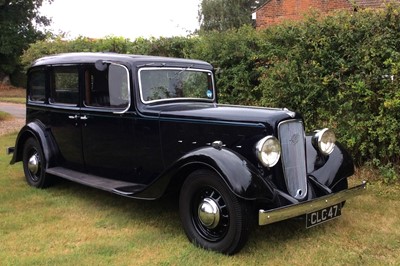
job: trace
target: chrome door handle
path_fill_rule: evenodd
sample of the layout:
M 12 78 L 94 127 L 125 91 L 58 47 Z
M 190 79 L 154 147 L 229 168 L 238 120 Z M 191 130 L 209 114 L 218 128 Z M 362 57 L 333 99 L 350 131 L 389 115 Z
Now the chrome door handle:
M 75 119 L 75 120 L 79 117 L 76 115 L 74 116 L 68 116 L 69 119 Z
M 83 120 L 87 120 L 89 118 L 85 115 L 83 116 L 81 116 L 80 119 Z

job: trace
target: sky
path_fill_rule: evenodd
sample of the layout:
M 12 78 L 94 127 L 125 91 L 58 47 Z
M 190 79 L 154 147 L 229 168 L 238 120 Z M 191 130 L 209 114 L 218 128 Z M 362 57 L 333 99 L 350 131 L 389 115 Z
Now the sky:
M 52 25 L 47 28 L 56 34 L 63 32 L 67 33 L 67 37 L 72 39 L 81 36 L 93 38 L 102 38 L 108 36 L 124 37 L 133 40 L 139 37 L 149 38 L 152 37 L 159 37 L 186 36 L 199 28 L 198 15 L 198 10 L 201 0 L 54 0 L 52 4 L 44 3 L 40 10 L 41 14 L 52 19 Z

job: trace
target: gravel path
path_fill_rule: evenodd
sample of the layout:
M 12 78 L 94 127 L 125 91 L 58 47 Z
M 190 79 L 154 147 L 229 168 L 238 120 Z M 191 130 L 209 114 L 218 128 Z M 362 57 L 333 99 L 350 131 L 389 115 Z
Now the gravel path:
M 26 109 L 24 104 L 9 103 L 5 102 L 0 102 L 0 110 L 2 111 L 10 114 L 16 118 L 25 118 L 26 114 Z
M 25 123 L 25 119 L 21 118 L 14 118 L 4 121 L 0 121 L 0 136 L 11 133 L 16 132 L 17 132 L 23 127 Z
M 17 132 L 24 126 L 25 122 L 25 105 L 21 104 L 16 104 L 10 103 L 0 102 L 0 109 L 4 112 L 10 113 L 13 117 L 4 121 L 0 121 L 0 136 L 3 135 L 11 133 Z

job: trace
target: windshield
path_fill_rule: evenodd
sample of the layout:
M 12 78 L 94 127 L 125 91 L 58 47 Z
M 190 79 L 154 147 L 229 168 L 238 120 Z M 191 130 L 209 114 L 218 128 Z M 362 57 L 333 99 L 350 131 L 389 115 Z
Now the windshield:
M 144 103 L 164 100 L 169 99 L 189 99 L 214 100 L 215 95 L 214 94 L 213 77 L 212 72 L 204 70 L 181 68 L 142 68 L 139 73 L 139 78 L 141 98 Z

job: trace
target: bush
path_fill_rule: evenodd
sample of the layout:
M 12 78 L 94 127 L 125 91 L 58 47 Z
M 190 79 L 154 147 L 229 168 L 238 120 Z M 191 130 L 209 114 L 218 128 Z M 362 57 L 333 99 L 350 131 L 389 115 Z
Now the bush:
M 260 74 L 259 69 L 259 62 L 263 60 L 264 55 L 260 52 L 264 44 L 260 33 L 256 31 L 250 26 L 245 26 L 237 30 L 229 30 L 225 32 L 210 32 L 201 34 L 198 38 L 198 41 L 192 53 L 192 57 L 204 60 L 210 62 L 216 69 L 218 93 L 220 102 L 226 103 L 252 105 L 258 104 L 262 94 L 258 87 Z
M 399 88 L 400 40 L 400 8 L 390 4 L 387 8 L 378 10 L 365 10 L 351 14 L 342 11 L 318 20 L 318 14 L 314 14 L 301 24 L 290 24 L 267 29 L 265 41 L 275 48 L 264 51 L 269 59 L 266 63 L 269 67 L 265 69 L 259 87 L 263 92 L 262 105 L 286 106 L 303 113 L 308 129 L 326 127 L 335 128 L 341 140 L 351 151 L 357 162 L 361 164 L 376 159 L 384 166 L 397 163 L 400 155 L 399 137 L 400 127 L 400 92 Z

